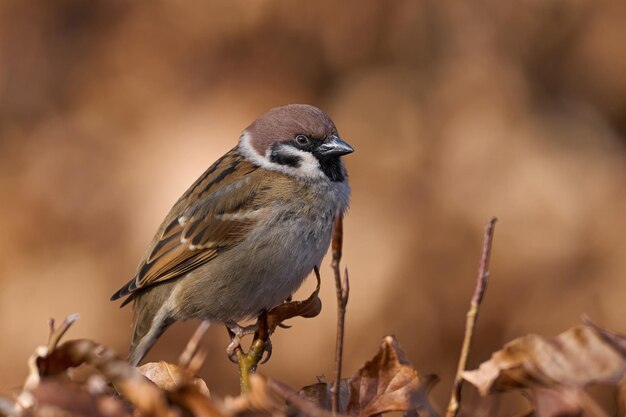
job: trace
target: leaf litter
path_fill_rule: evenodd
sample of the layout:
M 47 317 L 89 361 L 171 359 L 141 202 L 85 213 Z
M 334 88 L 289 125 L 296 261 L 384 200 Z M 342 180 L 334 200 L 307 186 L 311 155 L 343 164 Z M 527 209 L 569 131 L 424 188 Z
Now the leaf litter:
M 51 319 L 48 345 L 38 346 L 28 360 L 29 373 L 20 391 L 12 398 L 0 397 L 0 416 L 21 417 L 237 417 L 257 416 L 278 417 L 332 417 L 333 383 L 321 382 L 296 390 L 280 382 L 258 374 L 250 375 L 250 392 L 236 397 L 212 398 L 205 382 L 196 376 L 206 357 L 206 350 L 199 345 L 209 323 L 202 323 L 189 342 L 177 365 L 165 362 L 154 362 L 135 368 L 108 347 L 84 338 L 60 342 L 78 316 L 69 317 L 57 328 Z M 452 398 L 445 415 L 454 417 L 459 411 L 461 382 L 466 379 L 484 397 L 494 398 L 504 391 L 518 391 L 531 399 L 533 409 L 524 415 L 546 417 L 585 415 L 603 417 L 609 414 L 585 391 L 592 384 L 608 384 L 616 387 L 617 415 L 626 415 L 626 337 L 597 325 L 586 316 L 582 323 L 552 338 L 532 334 L 510 341 L 475 370 L 463 370 L 471 343 L 464 344 Z M 438 408 L 429 404 L 429 392 L 438 380 L 436 376 L 421 376 L 407 358 L 395 336 L 385 336 L 377 353 L 352 376 L 339 381 L 337 414 L 349 417 L 367 417 L 395 411 L 403 412 L 407 417 L 436 416 Z M 321 311 L 318 274 L 318 284 L 312 295 L 304 301 L 289 301 L 268 312 L 267 324 L 270 334 L 286 320 L 296 317 L 315 317 Z M 495 218 L 487 225 L 477 289 L 485 290 L 489 254 Z M 466 340 L 472 340 L 475 319 L 466 328 Z M 79 379 L 77 369 L 88 367 L 91 371 Z M 475 317 L 481 303 L 472 301 Z M 466 415 L 471 408 L 464 405 Z

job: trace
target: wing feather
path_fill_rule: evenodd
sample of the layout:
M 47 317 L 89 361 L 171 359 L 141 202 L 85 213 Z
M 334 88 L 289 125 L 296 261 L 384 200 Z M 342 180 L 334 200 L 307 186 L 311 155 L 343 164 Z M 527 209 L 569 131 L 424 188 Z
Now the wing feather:
M 126 295 L 132 295 L 123 303 L 127 303 L 135 292 L 161 282 L 179 277 L 220 255 L 224 251 L 229 249 L 241 242 L 250 228 L 256 224 L 263 212 L 259 207 L 259 199 L 263 198 L 265 189 L 261 184 L 257 167 L 249 163 L 237 152 L 235 148 L 214 164 L 193 184 L 174 206 L 161 226 L 139 267 L 135 277 L 115 294 L 111 299 L 116 299 Z

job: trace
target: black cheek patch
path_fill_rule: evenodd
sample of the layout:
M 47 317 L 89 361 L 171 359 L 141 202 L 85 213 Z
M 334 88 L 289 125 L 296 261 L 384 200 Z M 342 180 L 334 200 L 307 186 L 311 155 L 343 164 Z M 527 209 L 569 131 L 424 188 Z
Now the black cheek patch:
M 278 164 L 295 168 L 300 168 L 301 158 L 295 155 L 285 154 L 281 152 L 280 146 L 273 145 L 270 155 L 270 161 Z
M 329 179 L 333 182 L 342 182 L 346 179 L 344 173 L 339 157 L 335 156 L 325 157 L 318 154 L 314 153 L 320 164 L 320 168 Z

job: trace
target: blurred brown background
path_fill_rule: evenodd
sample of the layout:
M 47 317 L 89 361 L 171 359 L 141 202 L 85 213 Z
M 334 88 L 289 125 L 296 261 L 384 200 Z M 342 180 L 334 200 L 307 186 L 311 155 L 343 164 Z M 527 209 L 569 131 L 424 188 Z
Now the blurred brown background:
M 26 357 L 47 338 L 47 319 L 79 311 L 81 318 L 68 337 L 91 337 L 125 354 L 130 336 L 131 311 L 108 301 L 110 295 L 129 279 L 154 231 L 174 201 L 216 158 L 235 145 L 240 131 L 269 107 L 295 102 L 316 104 L 332 115 L 343 137 L 357 149 L 347 160 L 353 188 L 353 205 L 346 220 L 345 257 L 353 284 L 347 319 L 346 375 L 374 354 L 382 336 L 395 333 L 419 370 L 443 377 L 433 396 L 441 405 L 447 397 L 462 338 L 464 318 L 474 284 L 483 226 L 492 214 L 498 216 L 490 286 L 483 306 L 470 365 L 474 367 L 508 340 L 532 331 L 551 336 L 577 323 L 584 311 L 602 324 L 624 333 L 626 281 L 626 3 L 596 0 L 503 2 L 499 0 L 466 2 L 424 0 L 315 2 L 248 0 L 150 2 L 64 0 L 52 2 L 9 0 L 0 2 L 0 391 L 6 393 L 20 385 L 26 373 Z M 334 288 L 327 260 L 322 272 L 324 311 L 317 320 L 293 319 L 294 328 L 276 332 L 273 359 L 260 370 L 295 387 L 315 382 L 317 375 L 331 375 L 335 326 Z M 225 357 L 226 331 L 215 325 L 207 338 L 211 351 L 202 373 L 214 393 L 237 393 L 236 369 Z M 175 360 L 196 323 L 177 324 L 163 337 L 148 359 Z M 300 296 L 308 295 L 313 283 L 308 281 Z

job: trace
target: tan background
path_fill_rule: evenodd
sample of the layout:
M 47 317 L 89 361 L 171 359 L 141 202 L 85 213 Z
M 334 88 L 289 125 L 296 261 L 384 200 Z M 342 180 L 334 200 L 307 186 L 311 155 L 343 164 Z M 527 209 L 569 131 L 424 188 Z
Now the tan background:
M 68 336 L 93 338 L 125 354 L 130 334 L 131 311 L 107 300 L 129 278 L 156 228 L 174 201 L 210 163 L 234 145 L 241 130 L 267 108 L 292 102 L 313 103 L 327 111 L 356 152 L 346 158 L 355 195 L 346 221 L 345 260 L 351 270 L 352 288 L 347 321 L 346 373 L 350 373 L 374 353 L 382 336 L 395 333 L 419 370 L 443 377 L 433 395 L 442 405 L 454 370 L 478 260 L 483 225 L 491 215 L 498 215 L 491 281 L 479 323 L 472 367 L 508 340 L 532 331 L 551 336 L 575 324 L 583 311 L 614 330 L 626 331 L 626 195 L 624 191 L 626 176 L 626 3 L 607 1 L 478 0 L 470 3 L 450 1 L 328 1 L 308 2 L 252 0 L 156 2 L 96 1 L 34 2 L 12 0 L 0 2 L 0 392 L 9 393 L 23 381 L 28 354 L 47 337 L 46 319 L 79 312 L 82 318 Z M 315 320 L 294 319 L 292 330 L 279 330 L 274 338 L 274 357 L 261 371 L 297 387 L 314 382 L 317 375 L 331 375 L 334 343 L 334 290 L 327 259 L 323 269 L 323 314 Z M 224 330 L 216 325 L 207 338 L 211 351 L 202 373 L 214 393 L 233 394 L 237 391 L 236 372 L 223 353 L 227 342 Z M 149 356 L 174 361 L 196 324 L 174 325 Z

